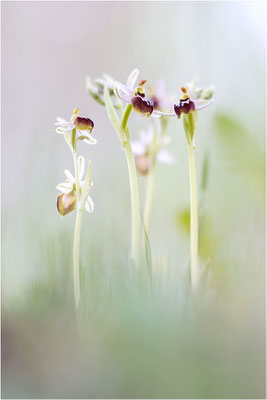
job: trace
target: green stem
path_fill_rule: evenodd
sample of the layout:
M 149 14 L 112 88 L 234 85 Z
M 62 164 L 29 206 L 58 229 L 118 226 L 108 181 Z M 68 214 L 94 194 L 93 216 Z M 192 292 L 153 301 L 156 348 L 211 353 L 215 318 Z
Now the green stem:
M 141 222 L 140 209 L 139 192 L 137 175 L 135 162 L 131 146 L 128 127 L 127 125 L 130 114 L 132 110 L 132 104 L 128 104 L 126 107 L 121 120 L 121 126 L 126 136 L 127 140 L 124 144 L 128 168 L 130 185 L 131 201 L 132 230 L 131 241 L 131 257 L 136 267 L 138 266 L 139 258 L 139 253 L 141 233 Z
M 121 124 L 122 128 L 125 132 L 128 137 L 127 132 L 128 134 L 128 129 L 127 125 L 130 114 L 132 110 L 132 104 L 128 104 L 127 107 L 126 107 L 122 117 Z
M 80 261 L 80 236 L 82 220 L 83 213 L 84 209 L 78 209 L 77 211 L 76 218 L 74 234 L 73 255 L 73 270 L 74 294 L 76 307 L 78 307 L 81 299 L 80 278 L 80 265 L 79 267 Z
M 128 104 L 125 109 L 120 122 L 111 100 L 109 91 L 106 86 L 104 89 L 104 98 L 106 106 L 107 113 L 110 120 L 119 137 L 121 143 L 125 150 L 128 167 L 129 175 L 131 198 L 132 231 L 131 248 L 131 257 L 137 268 L 139 260 L 139 253 L 141 230 L 141 220 L 140 211 L 139 192 L 138 183 L 136 169 L 134 158 L 132 151 L 128 127 L 127 125 L 130 114 L 132 110 L 132 104 Z
M 197 185 L 196 174 L 194 146 L 191 142 L 188 146 L 189 173 L 190 181 L 190 254 L 191 276 L 191 280 L 193 289 L 195 289 L 198 283 L 199 276 L 198 263 L 198 213 L 197 190 Z
M 139 192 L 137 176 L 136 167 L 134 158 L 130 142 L 131 141 L 127 141 L 124 146 L 125 150 L 128 168 L 130 185 L 131 199 L 131 204 L 132 226 L 131 251 L 131 257 L 136 267 L 138 266 L 139 258 L 140 239 L 141 233 L 141 222 L 140 209 Z
M 81 299 L 80 278 L 80 236 L 82 221 L 85 205 L 91 186 L 91 161 L 89 161 L 87 171 L 85 178 L 85 182 L 81 192 L 79 191 L 80 195 L 77 195 L 77 199 L 78 207 L 76 217 L 74 234 L 73 251 L 73 272 L 74 294 L 76 307 L 78 307 L 80 303 Z M 76 167 L 75 168 L 76 179 L 77 185 L 79 181 L 78 172 L 78 165 L 76 151 L 74 154 L 75 163 Z M 78 186 L 77 189 L 78 192 Z
M 147 187 L 145 203 L 144 214 L 144 229 L 146 234 L 148 235 L 150 219 L 151 212 L 152 206 L 152 201 L 154 188 L 155 174 L 155 160 L 154 162 L 153 160 L 151 169 L 149 174 Z

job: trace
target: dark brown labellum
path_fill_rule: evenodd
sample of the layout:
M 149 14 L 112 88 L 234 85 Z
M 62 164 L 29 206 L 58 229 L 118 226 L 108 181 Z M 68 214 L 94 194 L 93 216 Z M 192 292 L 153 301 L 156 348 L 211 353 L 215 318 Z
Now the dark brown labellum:
M 132 96 L 131 102 L 133 106 L 134 111 L 138 112 L 138 113 L 147 115 L 148 117 L 152 114 L 153 110 L 153 106 L 151 102 L 139 96 L 134 96 L 133 98 Z
M 74 119 L 73 123 L 76 127 L 77 129 L 82 130 L 89 130 L 91 133 L 94 127 L 94 124 L 92 120 L 88 118 L 84 117 L 80 117 L 78 116 Z
M 188 98 L 186 99 L 180 100 L 180 103 L 175 105 L 174 106 L 174 110 L 179 119 L 182 113 L 187 114 L 188 114 L 193 111 L 195 111 L 195 105 L 193 101 Z

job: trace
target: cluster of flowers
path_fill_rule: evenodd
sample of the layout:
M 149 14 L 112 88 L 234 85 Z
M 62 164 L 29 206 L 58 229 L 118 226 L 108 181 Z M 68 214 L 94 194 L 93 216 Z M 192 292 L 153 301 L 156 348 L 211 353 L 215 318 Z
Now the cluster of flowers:
M 105 107 L 110 121 L 118 135 L 126 155 L 129 173 L 131 196 L 132 224 L 132 235 L 131 258 L 137 267 L 138 264 L 141 231 L 140 206 L 138 183 L 136 173 L 150 176 L 147 193 L 144 216 L 144 228 L 147 233 L 150 211 L 154 177 L 153 171 L 156 161 L 170 164 L 174 162 L 173 157 L 164 147 L 170 142 L 170 138 L 166 135 L 166 129 L 169 117 L 183 118 L 183 124 L 188 146 L 190 181 L 190 214 L 191 226 L 190 230 L 191 250 L 191 268 L 192 282 L 194 287 L 198 279 L 198 267 L 197 263 L 198 245 L 198 225 L 197 192 L 194 153 L 195 145 L 194 141 L 197 111 L 207 107 L 212 101 L 212 89 L 196 90 L 193 84 L 186 84 L 181 87 L 181 95 L 177 103 L 171 102 L 166 96 L 161 82 L 153 90 L 149 85 L 146 93 L 145 89 L 146 79 L 139 80 L 139 71 L 135 68 L 129 75 L 125 84 L 116 81 L 108 75 L 104 75 L 93 82 L 88 77 L 87 86 L 89 94 L 99 103 Z M 56 132 L 63 135 L 73 155 L 75 176 L 65 169 L 66 182 L 58 184 L 57 188 L 61 193 L 57 198 L 57 208 L 62 217 L 77 209 L 77 213 L 74 237 L 74 285 L 76 304 L 80 302 L 79 269 L 79 239 L 81 224 L 81 216 L 84 210 L 90 213 L 94 210 L 94 204 L 89 194 L 92 185 L 91 176 L 91 166 L 90 161 L 85 175 L 85 159 L 81 156 L 77 157 L 76 146 L 79 141 L 92 145 L 97 142 L 92 133 L 95 124 L 90 118 L 78 116 L 78 109 L 75 109 L 69 121 L 59 118 L 56 123 L 57 127 Z M 129 114 L 133 111 L 148 118 L 152 117 L 149 127 L 146 131 L 141 131 L 139 140 L 131 140 L 128 125 Z
M 181 88 L 181 96 L 178 102 L 174 104 L 170 101 L 166 95 L 163 82 L 159 82 L 154 89 L 150 85 L 148 88 L 148 96 L 143 88 L 147 81 L 143 80 L 138 81 L 139 73 L 139 69 L 134 69 L 129 75 L 125 84 L 114 80 L 113 78 L 106 74 L 92 82 L 90 78 L 87 78 L 87 88 L 90 95 L 100 104 L 105 105 L 104 94 L 104 88 L 107 87 L 112 98 L 114 107 L 118 109 L 122 109 L 124 104 L 131 104 L 134 111 L 139 114 L 148 117 L 161 118 L 161 122 L 156 129 L 150 124 L 146 131 L 140 131 L 140 140 L 131 142 L 132 150 L 135 155 L 136 166 L 138 171 L 141 175 L 148 175 L 153 159 L 155 155 L 157 161 L 169 164 L 173 163 L 174 159 L 164 147 L 170 142 L 170 137 L 166 136 L 164 127 L 166 127 L 168 117 L 176 117 L 181 118 L 182 114 L 189 115 L 189 114 L 207 107 L 214 100 L 211 99 L 213 91 L 212 88 L 194 90 L 194 84 L 187 84 Z

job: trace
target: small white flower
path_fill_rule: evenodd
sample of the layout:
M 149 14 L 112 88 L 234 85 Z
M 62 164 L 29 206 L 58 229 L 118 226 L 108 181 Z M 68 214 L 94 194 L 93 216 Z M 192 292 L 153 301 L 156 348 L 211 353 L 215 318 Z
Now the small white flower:
M 140 139 L 135 141 L 131 141 L 132 150 L 135 156 L 141 156 L 145 155 L 151 157 L 155 156 L 156 160 L 163 163 L 169 164 L 173 164 L 174 160 L 171 154 L 165 149 L 163 147 L 167 145 L 170 141 L 170 137 L 166 135 L 162 136 L 153 131 L 151 124 L 149 128 L 146 132 L 144 131 L 140 131 Z
M 61 192 L 65 194 L 70 194 L 68 193 L 74 192 L 77 198 L 77 183 L 75 178 L 68 169 L 64 170 L 64 171 L 66 178 L 67 178 L 65 182 L 59 184 L 56 188 Z M 85 161 L 84 157 L 80 156 L 78 158 L 78 166 L 79 184 L 81 188 L 81 190 L 83 190 L 84 180 L 83 181 L 85 170 Z M 94 209 L 94 205 L 93 201 L 89 195 L 88 196 L 85 204 L 85 208 L 90 214 Z M 93 184 L 93 182 L 91 182 L 91 187 Z
M 78 109 L 75 109 L 72 116 L 70 121 L 67 121 L 60 117 L 57 117 L 57 122 L 54 124 L 57 125 L 56 132 L 59 134 L 64 134 L 72 132 L 75 128 L 77 135 L 77 140 L 81 140 L 81 141 L 92 145 L 97 143 L 96 139 L 91 135 L 91 133 L 94 127 L 94 124 L 92 120 L 86 117 L 82 117 L 78 116 Z

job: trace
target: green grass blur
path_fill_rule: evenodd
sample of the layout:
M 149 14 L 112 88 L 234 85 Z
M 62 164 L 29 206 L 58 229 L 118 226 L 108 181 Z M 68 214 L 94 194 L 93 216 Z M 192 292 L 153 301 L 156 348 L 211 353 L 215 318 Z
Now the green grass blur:
M 256 217 L 254 226 L 249 225 L 253 232 L 253 241 L 249 245 L 249 256 L 245 247 L 249 242 L 237 244 L 232 253 L 225 247 L 231 226 L 225 231 L 216 228 L 216 224 L 201 200 L 200 256 L 203 272 L 201 286 L 197 294 L 193 295 L 190 288 L 187 262 L 172 254 L 159 257 L 149 254 L 153 246 L 147 248 L 148 256 L 144 261 L 140 271 L 135 271 L 129 263 L 127 252 L 127 242 L 121 243 L 123 227 L 112 230 L 113 219 L 108 226 L 104 220 L 98 221 L 99 232 L 90 232 L 90 216 L 85 218 L 82 233 L 82 307 L 77 316 L 74 307 L 72 280 L 72 220 L 61 218 L 54 231 L 47 228 L 38 232 L 30 220 L 24 228 L 24 235 L 30 239 L 31 251 L 29 262 L 34 264 L 36 279 L 26 285 L 21 294 L 8 301 L 3 300 L 3 398 L 215 398 L 264 398 L 264 289 L 263 228 Z M 214 119 L 218 145 L 227 147 L 228 133 L 231 126 L 230 142 L 239 148 L 239 138 L 242 134 L 241 127 L 229 117 L 218 113 Z M 183 232 L 184 240 L 188 242 L 189 226 L 188 211 L 182 210 L 173 215 L 173 221 L 177 230 Z M 257 180 L 253 195 L 259 202 L 263 187 L 263 170 L 259 153 L 257 163 L 253 163 Z M 247 154 L 245 148 L 240 157 L 238 152 L 226 151 L 225 157 L 230 160 L 232 168 L 239 168 Z M 250 192 L 251 175 L 241 171 L 245 184 L 244 196 Z M 12 245 L 4 240 L 4 254 L 8 251 L 5 246 Z M 104 225 L 107 230 L 104 239 L 101 233 Z M 205 191 L 209 188 L 207 169 Z M 249 146 L 256 145 L 250 136 Z M 263 213 L 263 203 L 260 207 Z

